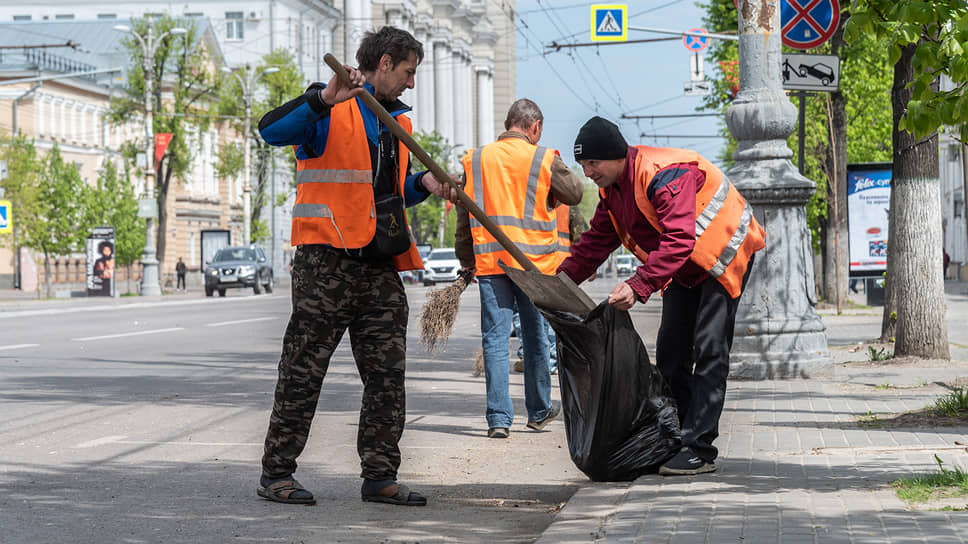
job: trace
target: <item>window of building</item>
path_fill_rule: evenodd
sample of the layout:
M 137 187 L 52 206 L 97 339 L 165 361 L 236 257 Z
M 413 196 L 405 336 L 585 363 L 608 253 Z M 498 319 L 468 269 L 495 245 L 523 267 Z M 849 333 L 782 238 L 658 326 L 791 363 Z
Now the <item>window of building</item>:
M 75 19 L 74 14 L 55 14 L 55 20 L 71 20 Z
M 97 15 L 98 20 L 99 19 L 117 19 L 117 14 L 113 13 L 103 13 Z
M 193 18 L 199 18 L 204 16 L 204 14 L 200 12 L 187 12 L 183 15 L 186 17 Z
M 243 31 L 244 19 L 243 12 L 225 12 L 226 24 L 226 40 L 242 40 L 244 37 L 244 29 Z
M 29 21 L 32 19 L 31 15 L 14 15 L 13 18 L 14 21 Z

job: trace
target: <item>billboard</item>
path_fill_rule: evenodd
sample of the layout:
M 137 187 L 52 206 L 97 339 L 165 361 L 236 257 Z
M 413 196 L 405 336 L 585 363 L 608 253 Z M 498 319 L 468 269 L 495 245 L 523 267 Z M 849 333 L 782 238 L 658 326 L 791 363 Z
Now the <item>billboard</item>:
M 87 237 L 86 250 L 86 284 L 88 296 L 115 296 L 115 232 L 113 227 L 94 227 L 92 234 Z
M 879 276 L 887 269 L 887 260 L 892 167 L 892 163 L 848 164 L 847 171 L 847 201 L 849 252 L 849 272 L 851 276 Z

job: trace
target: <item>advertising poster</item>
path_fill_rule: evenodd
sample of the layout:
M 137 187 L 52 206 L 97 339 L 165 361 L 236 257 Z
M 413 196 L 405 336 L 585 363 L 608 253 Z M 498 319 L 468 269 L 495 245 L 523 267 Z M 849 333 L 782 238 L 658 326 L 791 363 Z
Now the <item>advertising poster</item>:
M 115 292 L 115 233 L 113 227 L 96 227 L 87 239 L 86 251 L 87 255 L 87 296 L 114 296 Z
M 850 276 L 879 276 L 886 270 L 887 264 L 889 212 L 892 170 L 891 163 L 847 165 L 847 196 Z

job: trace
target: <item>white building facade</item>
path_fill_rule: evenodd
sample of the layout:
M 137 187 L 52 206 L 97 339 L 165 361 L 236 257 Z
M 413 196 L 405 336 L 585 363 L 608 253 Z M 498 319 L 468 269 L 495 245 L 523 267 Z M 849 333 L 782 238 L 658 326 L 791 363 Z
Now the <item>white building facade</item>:
M 0 4 L 0 21 L 58 21 L 104 19 L 127 19 L 162 13 L 177 16 L 208 18 L 226 63 L 232 67 L 250 64 L 257 67 L 266 53 L 282 47 L 290 52 L 307 79 L 305 83 L 328 81 L 332 74 L 321 58 L 329 52 L 348 64 L 355 65 L 355 52 L 365 32 L 389 24 L 409 31 L 424 44 L 424 60 L 417 73 L 415 88 L 404 93 L 402 100 L 413 107 L 412 117 L 415 131 L 438 131 L 453 149 L 451 169 L 457 168 L 456 158 L 465 150 L 492 142 L 502 129 L 504 115 L 515 97 L 515 0 L 190 0 L 183 2 L 132 0 L 125 2 L 70 0 L 47 0 L 33 4 Z M 272 239 L 266 243 L 277 275 L 285 273 L 290 240 L 291 201 L 286 205 L 263 211 L 272 231 Z M 273 194 L 294 193 L 291 172 L 279 170 L 270 175 Z

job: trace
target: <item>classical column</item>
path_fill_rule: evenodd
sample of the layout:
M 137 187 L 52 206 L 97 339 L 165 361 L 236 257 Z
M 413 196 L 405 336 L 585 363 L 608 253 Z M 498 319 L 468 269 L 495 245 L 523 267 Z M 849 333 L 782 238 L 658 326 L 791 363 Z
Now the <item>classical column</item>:
M 345 59 L 339 59 L 343 62 L 352 66 L 356 66 L 355 55 L 360 43 L 366 31 L 371 30 L 372 24 L 372 14 L 370 0 L 346 0 L 345 5 Z
M 799 174 L 790 159 L 792 154 L 785 141 L 795 128 L 796 112 L 781 87 L 781 26 L 779 5 L 765 0 L 738 0 L 740 90 L 726 113 L 727 126 L 738 143 L 734 167 L 726 174 L 753 207 L 755 216 L 766 230 L 766 248 L 757 253 L 747 288 L 741 299 L 736 320 L 734 343 L 731 352 L 731 376 L 757 379 L 798 377 L 829 361 L 825 325 L 814 310 L 815 294 L 809 230 L 806 221 L 805 204 L 814 192 L 815 184 Z
M 473 147 L 473 122 L 474 112 L 472 104 L 469 55 L 465 49 L 461 48 L 455 57 L 457 61 L 455 75 L 455 88 L 457 96 L 455 98 L 455 143 L 459 146 L 456 150 L 458 154 L 469 148 Z
M 474 69 L 476 75 L 477 101 L 476 107 L 477 117 L 477 131 L 475 147 L 488 144 L 493 141 L 495 137 L 493 133 L 494 121 L 493 88 L 493 78 L 492 74 L 493 62 L 489 59 L 476 59 Z
M 415 129 L 425 132 L 432 132 L 435 127 L 435 113 L 434 108 L 435 84 L 434 80 L 435 62 L 434 43 L 429 40 L 429 21 L 418 19 L 415 30 L 417 39 L 424 45 L 424 58 L 422 64 L 417 68 L 415 86 L 417 100 L 415 105 Z
M 463 96 L 461 82 L 463 55 L 459 49 L 453 48 L 451 52 L 451 61 L 452 67 L 451 76 L 452 80 L 451 82 L 453 97 L 451 101 L 451 132 L 453 136 L 450 142 L 454 145 L 461 144 L 461 147 L 466 143 L 458 140 L 463 136 L 459 130 L 458 118 L 464 113 L 460 111 L 461 109 Z
M 435 120 L 436 128 L 449 144 L 454 144 L 454 108 L 453 101 L 454 97 L 453 82 L 454 61 L 447 39 L 440 37 L 434 41 L 436 94 L 435 95 Z

